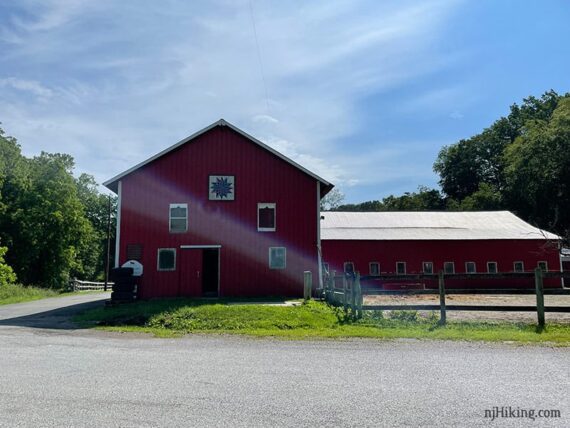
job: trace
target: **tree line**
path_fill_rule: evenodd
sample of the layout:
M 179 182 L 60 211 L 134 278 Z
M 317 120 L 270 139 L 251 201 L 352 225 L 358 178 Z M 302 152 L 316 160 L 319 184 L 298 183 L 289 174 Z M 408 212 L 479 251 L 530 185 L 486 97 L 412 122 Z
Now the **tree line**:
M 434 164 L 434 170 L 439 176 L 440 190 L 421 186 L 416 191 L 357 204 L 342 204 L 342 194 L 334 189 L 323 201 L 322 208 L 347 211 L 492 210 L 510 210 L 530 223 L 568 238 L 570 234 L 570 94 L 560 95 L 551 90 L 537 98 L 531 96 L 524 99 L 521 105 L 513 104 L 508 115 L 500 118 L 479 134 L 442 148 Z M 61 289 L 73 275 L 85 279 L 101 279 L 104 275 L 109 197 L 99 192 L 95 179 L 87 174 L 73 176 L 74 160 L 70 155 L 45 153 L 29 158 L 22 154 L 20 144 L 0 128 L 0 284 L 17 282 Z M 111 198 L 112 227 L 111 232 L 114 241 L 116 198 Z
M 8 135 L 0 128 L 0 284 L 18 281 L 23 284 L 55 288 L 64 288 L 70 277 L 76 276 L 85 279 L 99 279 L 104 276 L 108 215 L 110 202 L 113 225 L 110 232 L 114 234 L 114 224 L 115 200 L 99 192 L 97 183 L 92 175 L 84 174 L 74 177 L 74 160 L 69 154 L 45 153 L 29 158 L 23 155 L 16 139 Z
M 399 196 L 391 195 L 385 198 L 356 204 L 341 204 L 342 196 L 338 192 L 325 201 L 325 208 L 341 211 L 412 211 L 435 210 L 469 211 L 480 210 L 509 210 L 533 225 L 556 233 L 566 238 L 570 237 L 570 94 L 560 95 L 551 89 L 539 98 L 532 96 L 525 98 L 521 104 L 513 104 L 508 115 L 500 118 L 479 134 L 442 148 L 432 167 L 439 176 L 440 189 L 420 186 L 416 192 L 407 192 Z

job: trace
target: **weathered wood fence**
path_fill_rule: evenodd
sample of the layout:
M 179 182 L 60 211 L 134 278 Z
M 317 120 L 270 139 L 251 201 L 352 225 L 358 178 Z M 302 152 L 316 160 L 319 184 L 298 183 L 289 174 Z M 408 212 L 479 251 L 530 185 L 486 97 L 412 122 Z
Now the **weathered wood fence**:
M 440 324 L 446 324 L 446 312 L 451 310 L 460 311 L 501 311 L 524 312 L 537 312 L 537 320 L 540 327 L 545 327 L 545 312 L 555 312 L 570 313 L 570 306 L 544 306 L 544 295 L 570 295 L 570 288 L 544 288 L 543 279 L 548 278 L 570 278 L 570 272 L 545 272 L 538 267 L 534 272 L 520 273 L 474 274 L 445 274 L 441 272 L 436 274 L 398 275 L 382 275 L 370 277 L 361 277 L 358 272 L 354 275 L 338 275 L 334 272 L 324 278 L 324 288 L 319 291 L 320 296 L 332 305 L 342 306 L 347 314 L 355 318 L 361 318 L 363 311 L 402 310 L 440 311 Z M 446 296 L 451 294 L 473 294 L 536 295 L 536 305 L 446 305 Z M 535 288 L 483 289 L 446 289 L 445 284 L 446 279 L 478 280 L 499 279 L 534 279 Z M 431 295 L 439 295 L 439 305 L 424 304 L 420 305 L 415 304 L 409 305 L 404 304 L 390 305 L 363 305 L 363 296 L 368 295 Z M 437 281 L 439 289 L 389 290 L 384 290 L 378 287 L 362 286 L 363 280 L 372 280 L 381 282 L 390 281 Z
M 69 288 L 73 291 L 100 291 L 105 290 L 105 282 L 99 282 L 83 281 L 73 278 L 70 282 Z M 113 282 L 107 282 L 107 290 L 112 290 Z

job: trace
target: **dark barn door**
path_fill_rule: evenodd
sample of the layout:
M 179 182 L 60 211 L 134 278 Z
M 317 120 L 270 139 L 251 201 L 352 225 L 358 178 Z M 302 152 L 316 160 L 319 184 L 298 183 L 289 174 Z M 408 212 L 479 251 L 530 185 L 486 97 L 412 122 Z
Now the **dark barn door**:
M 216 249 L 203 249 L 202 266 L 203 275 L 202 280 L 202 295 L 210 297 L 214 296 L 218 296 L 219 272 L 219 249 L 215 248 Z

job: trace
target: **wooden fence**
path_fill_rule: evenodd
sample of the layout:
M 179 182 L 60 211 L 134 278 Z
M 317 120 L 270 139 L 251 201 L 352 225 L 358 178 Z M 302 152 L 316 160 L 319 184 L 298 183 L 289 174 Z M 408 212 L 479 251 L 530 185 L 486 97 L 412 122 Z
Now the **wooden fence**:
M 494 311 L 537 312 L 538 326 L 545 327 L 545 312 L 559 312 L 570 313 L 570 306 L 544 306 L 544 295 L 570 295 L 570 288 L 544 288 L 543 279 L 548 278 L 570 278 L 570 272 L 545 272 L 538 267 L 533 273 L 463 274 L 445 274 L 441 272 L 436 274 L 398 275 L 382 275 L 371 277 L 362 277 L 357 272 L 354 276 L 348 275 L 338 275 L 334 272 L 324 279 L 324 289 L 320 290 L 321 296 L 329 303 L 336 306 L 342 306 L 347 314 L 355 318 L 360 318 L 364 310 L 409 310 L 440 311 L 440 324 L 446 324 L 446 312 L 451 310 L 462 311 Z M 536 305 L 528 306 L 506 305 L 446 305 L 446 296 L 451 294 L 473 294 L 536 295 Z M 500 289 L 446 289 L 445 284 L 446 279 L 478 280 L 485 279 L 534 279 L 535 287 L 523 289 L 518 288 Z M 439 295 L 439 305 L 409 305 L 401 304 L 395 305 L 363 305 L 363 295 Z M 399 290 L 384 290 L 377 287 L 362 287 L 362 280 L 372 280 L 381 282 L 390 281 L 437 281 L 439 289 Z
M 100 282 L 82 281 L 75 278 L 70 281 L 70 289 L 73 291 L 93 291 L 112 290 L 113 282 L 108 282 L 105 287 L 105 282 Z

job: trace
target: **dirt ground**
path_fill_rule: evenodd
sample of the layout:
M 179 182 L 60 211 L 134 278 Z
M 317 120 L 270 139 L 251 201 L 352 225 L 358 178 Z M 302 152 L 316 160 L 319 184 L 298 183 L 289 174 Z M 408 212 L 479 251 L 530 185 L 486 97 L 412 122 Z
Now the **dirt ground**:
M 448 295 L 446 298 L 446 304 L 477 305 L 536 305 L 536 296 L 532 295 Z M 447 311 L 447 320 L 509 321 L 520 322 L 536 322 L 537 318 L 536 312 L 518 312 Z M 391 296 L 383 295 L 385 296 L 364 296 L 364 305 L 399 304 L 439 304 L 439 296 L 435 295 L 425 295 Z M 545 298 L 545 306 L 570 306 L 570 295 L 547 295 Z M 552 321 L 566 324 L 570 324 L 570 313 L 562 313 L 546 312 L 546 321 Z

